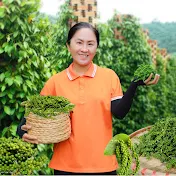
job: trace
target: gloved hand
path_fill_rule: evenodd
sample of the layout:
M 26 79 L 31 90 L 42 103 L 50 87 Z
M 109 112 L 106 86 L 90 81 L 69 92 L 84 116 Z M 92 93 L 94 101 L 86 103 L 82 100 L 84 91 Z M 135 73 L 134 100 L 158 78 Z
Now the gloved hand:
M 32 126 L 26 125 L 26 119 L 27 118 L 23 117 L 20 123 L 17 128 L 17 134 L 21 137 L 23 141 L 31 143 L 38 144 L 38 141 L 36 137 L 28 134 L 27 131 L 32 128 L 30 127 Z
M 159 74 L 155 74 L 155 76 L 153 80 L 151 80 L 153 75 L 153 73 L 150 74 L 150 75 L 145 81 L 141 80 L 137 81 L 133 80 L 132 82 L 136 83 L 138 86 L 143 85 L 141 86 L 145 85 L 148 86 L 149 85 L 153 85 L 157 84 L 160 78 L 160 75 Z

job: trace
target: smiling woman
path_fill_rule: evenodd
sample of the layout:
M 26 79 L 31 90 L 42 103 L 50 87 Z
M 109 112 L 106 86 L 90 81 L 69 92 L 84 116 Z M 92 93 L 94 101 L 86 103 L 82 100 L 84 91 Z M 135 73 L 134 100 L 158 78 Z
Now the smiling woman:
M 98 46 L 99 42 L 99 36 L 96 30 L 94 30 L 90 24 L 86 23 L 82 23 L 82 25 L 78 24 L 74 26 L 74 30 L 70 30 L 69 35 L 68 33 L 67 47 L 72 56 L 73 60 L 73 68 L 77 74 L 81 76 L 82 75 L 86 72 L 91 65 L 91 63 L 96 53 L 96 50 Z M 86 36 L 85 34 L 86 32 Z
M 119 78 L 113 70 L 107 68 L 103 68 L 93 63 L 93 59 L 96 53 L 97 48 L 99 45 L 99 32 L 91 25 L 88 23 L 82 22 L 74 25 L 70 30 L 68 34 L 67 45 L 68 49 L 72 56 L 73 61 L 68 68 L 59 73 L 56 74 L 49 79 L 46 83 L 40 94 L 44 96 L 62 96 L 66 98 L 75 105 L 75 107 L 70 115 L 71 125 L 71 133 L 70 138 L 64 141 L 54 144 L 54 152 L 49 165 L 50 168 L 54 169 L 55 175 L 101 175 L 116 175 L 116 170 L 118 166 L 115 156 L 104 156 L 104 149 L 112 137 L 112 115 L 120 119 L 124 118 L 130 109 L 135 92 L 138 86 L 143 85 L 152 85 L 157 83 L 159 79 L 159 75 L 155 75 L 153 82 L 150 75 L 145 81 L 141 80 L 134 82 L 133 80 L 128 89 L 123 96 L 122 90 Z M 32 126 L 25 125 L 24 119 L 18 127 L 18 133 L 24 141 L 26 141 L 37 144 L 38 140 L 36 137 L 26 133 Z

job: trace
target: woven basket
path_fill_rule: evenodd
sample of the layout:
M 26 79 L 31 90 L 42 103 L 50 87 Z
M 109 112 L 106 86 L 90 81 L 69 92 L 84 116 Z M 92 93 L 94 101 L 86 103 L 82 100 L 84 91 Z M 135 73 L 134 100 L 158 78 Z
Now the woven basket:
M 149 161 L 146 157 L 141 157 L 143 156 L 139 157 L 140 163 L 140 169 L 138 173 L 139 175 L 156 176 L 170 176 L 174 175 L 176 176 L 176 169 L 172 169 L 168 171 L 166 171 L 166 165 L 159 160 L 155 158 L 151 158 Z M 143 128 L 131 134 L 130 137 L 133 143 L 139 143 L 139 141 L 138 137 L 139 137 L 145 134 L 150 130 L 152 126 L 147 126 L 149 127 Z M 135 168 L 135 164 L 133 164 L 132 168 Z
M 62 114 L 55 116 L 53 116 L 52 119 L 45 118 L 32 113 L 30 113 L 26 119 L 26 124 L 31 126 L 32 127 L 29 131 L 28 129 L 28 134 L 32 135 L 37 137 L 39 143 L 46 144 L 57 143 L 65 140 L 69 138 L 71 133 L 71 126 L 69 114 L 65 113 L 66 114 Z

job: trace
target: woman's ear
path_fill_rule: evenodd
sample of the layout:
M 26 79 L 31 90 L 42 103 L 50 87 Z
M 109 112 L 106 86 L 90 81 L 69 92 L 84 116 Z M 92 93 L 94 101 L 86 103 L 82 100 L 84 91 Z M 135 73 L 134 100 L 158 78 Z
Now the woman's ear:
M 67 42 L 66 45 L 69 52 L 70 50 L 70 46 Z

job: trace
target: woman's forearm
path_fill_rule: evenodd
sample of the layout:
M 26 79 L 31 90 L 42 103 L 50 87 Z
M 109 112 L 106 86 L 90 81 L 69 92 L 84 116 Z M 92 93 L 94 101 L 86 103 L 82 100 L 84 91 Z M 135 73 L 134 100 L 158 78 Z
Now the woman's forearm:
M 142 85 L 142 83 L 140 82 L 131 82 L 130 86 L 129 87 L 122 98 L 120 99 L 115 100 L 111 101 L 111 111 L 114 116 L 120 119 L 124 118 L 129 111 L 131 107 L 135 93 L 138 86 L 138 85 Z

